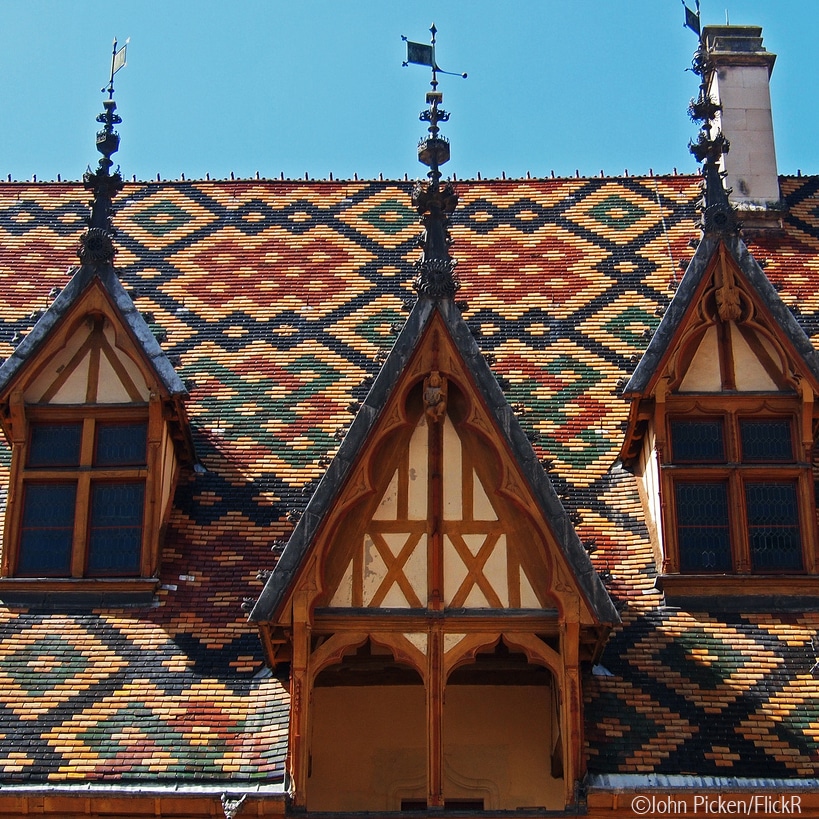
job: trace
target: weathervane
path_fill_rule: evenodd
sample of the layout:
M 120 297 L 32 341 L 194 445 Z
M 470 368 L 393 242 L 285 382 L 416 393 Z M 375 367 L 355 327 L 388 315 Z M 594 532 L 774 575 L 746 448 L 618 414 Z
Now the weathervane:
M 415 288 L 419 295 L 434 298 L 452 298 L 460 286 L 455 271 L 456 261 L 451 258 L 448 251 L 451 241 L 448 229 L 450 216 L 457 206 L 458 198 L 451 184 L 447 182 L 442 188 L 440 167 L 450 159 L 450 143 L 440 132 L 439 123 L 448 121 L 450 115 L 439 106 L 444 96 L 437 90 L 439 73 L 467 77 L 466 72 L 459 75 L 443 71 L 438 67 L 435 57 L 435 38 L 437 30 L 433 22 L 431 28 L 431 45 L 412 42 L 402 36 L 407 45 L 407 60 L 402 63 L 405 67 L 411 63 L 430 66 L 432 70 L 431 89 L 425 97 L 429 108 L 421 112 L 420 120 L 429 123 L 428 129 L 429 135 L 418 143 L 418 160 L 430 169 L 428 173 L 429 183 L 417 182 L 412 193 L 412 201 L 425 228 L 418 241 L 423 250 L 422 257 L 416 264 Z
M 711 67 L 701 28 L 700 1 L 696 0 L 696 13 L 682 0 L 685 13 L 684 27 L 691 29 L 698 37 L 698 48 L 694 55 L 691 70 L 700 77 L 699 93 L 697 98 L 691 100 L 688 110 L 691 120 L 701 123 L 697 141 L 689 141 L 689 150 L 699 162 L 703 163 L 704 189 L 704 198 L 702 202 L 703 218 L 702 226 L 706 232 L 734 233 L 738 228 L 735 212 L 728 199 L 730 191 L 725 189 L 723 182 L 724 175 L 719 167 L 723 155 L 729 151 L 730 143 L 721 130 L 715 127 L 713 120 L 722 107 L 708 93 L 707 77 Z
M 96 148 L 102 156 L 95 172 L 88 168 L 83 177 L 84 188 L 93 192 L 90 217 L 86 220 L 89 228 L 81 237 L 78 253 L 82 263 L 96 266 L 113 262 L 115 251 L 111 238 L 115 233 L 112 221 L 113 208 L 112 199 L 123 187 L 123 181 L 118 169 L 112 174 L 110 170 L 113 164 L 111 157 L 118 150 L 120 138 L 114 127 L 123 121 L 116 111 L 116 104 L 113 99 L 115 74 L 126 65 L 126 51 L 129 40 L 118 50 L 116 37 L 113 44 L 110 79 L 108 85 L 100 90 L 109 95 L 103 102 L 103 111 L 95 120 L 103 126 L 96 136 Z

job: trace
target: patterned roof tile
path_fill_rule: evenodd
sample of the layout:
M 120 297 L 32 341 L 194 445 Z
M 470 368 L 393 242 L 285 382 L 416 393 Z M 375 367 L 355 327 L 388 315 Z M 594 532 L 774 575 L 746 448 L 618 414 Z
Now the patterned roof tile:
M 202 471 L 183 476 L 175 498 L 163 551 L 159 590 L 152 607 L 75 613 L 0 608 L 0 678 L 6 696 L 0 712 L 0 774 L 5 781 L 281 780 L 286 748 L 288 696 L 285 685 L 264 673 L 261 646 L 238 604 L 261 591 L 256 572 L 273 566 L 273 542 L 288 537 L 405 318 L 419 227 L 409 201 L 410 182 L 199 182 L 126 184 L 117 212 L 118 273 L 137 304 L 166 335 L 162 346 L 191 388 L 188 409 Z M 657 562 L 634 478 L 616 465 L 627 408 L 617 382 L 631 374 L 690 259 L 699 177 L 672 177 L 462 182 L 452 229 L 467 323 L 503 386 L 568 508 L 579 513 L 578 535 L 593 546 L 592 561 L 621 607 L 623 620 L 599 661 L 615 676 L 588 675 L 584 682 L 589 769 L 593 772 L 814 777 L 819 771 L 819 689 L 812 673 L 819 615 L 704 613 L 667 608 L 655 586 Z M 25 334 L 69 277 L 88 197 L 78 183 L 42 184 L 0 184 L 0 357 L 12 353 L 14 333 Z M 782 178 L 787 211 L 785 235 L 751 240 L 749 247 L 809 335 L 819 343 L 819 178 Z M 8 482 L 8 452 L 0 455 L 0 485 Z

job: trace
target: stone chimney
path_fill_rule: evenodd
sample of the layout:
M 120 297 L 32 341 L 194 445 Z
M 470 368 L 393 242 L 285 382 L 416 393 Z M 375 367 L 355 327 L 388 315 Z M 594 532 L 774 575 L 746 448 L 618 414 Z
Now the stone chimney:
M 708 93 L 723 107 L 714 120 L 714 128 L 720 128 L 730 144 L 730 150 L 723 158 L 727 187 L 732 189 L 731 202 L 739 209 L 741 221 L 747 226 L 756 221 L 770 221 L 762 216 L 766 211 L 771 218 L 780 208 L 780 196 L 772 120 L 769 81 L 776 55 L 766 51 L 762 44 L 762 28 L 753 26 L 708 26 L 703 29 L 702 36 L 712 69 L 708 81 Z

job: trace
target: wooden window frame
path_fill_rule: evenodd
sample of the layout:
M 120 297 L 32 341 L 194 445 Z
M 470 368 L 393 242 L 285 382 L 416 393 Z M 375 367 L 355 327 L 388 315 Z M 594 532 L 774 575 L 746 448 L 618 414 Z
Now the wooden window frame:
M 15 437 L 12 454 L 12 468 L 5 526 L 1 589 L 42 589 L 44 584 L 56 591 L 62 590 L 79 591 L 105 586 L 127 591 L 149 585 L 154 586 L 158 559 L 159 504 L 157 498 L 161 484 L 159 457 L 163 423 L 161 403 L 153 400 L 149 403 L 120 405 L 24 406 L 24 431 Z M 144 485 L 144 500 L 138 570 L 132 574 L 88 574 L 87 565 L 90 543 L 91 487 L 100 482 L 138 482 Z M 76 483 L 77 487 L 69 574 L 37 576 L 18 572 L 26 484 Z M 80 466 L 58 467 L 28 467 L 28 454 L 31 426 L 37 424 L 82 423 Z M 98 424 L 146 422 L 146 462 L 138 465 L 95 466 L 94 461 Z
M 725 396 L 710 398 L 701 397 L 668 403 L 662 419 L 658 419 L 663 436 L 658 447 L 660 453 L 664 540 L 663 586 L 678 585 L 673 576 L 678 575 L 682 586 L 683 578 L 704 580 L 734 575 L 749 579 L 773 578 L 774 582 L 787 576 L 799 577 L 816 573 L 816 517 L 810 447 L 805 447 L 802 442 L 799 401 L 793 397 L 736 397 L 734 407 L 725 409 Z M 727 487 L 730 558 L 731 568 L 726 571 L 681 571 L 675 486 L 682 482 L 724 482 Z M 745 490 L 746 484 L 755 482 L 790 483 L 796 484 L 802 564 L 800 569 L 755 569 L 753 565 Z M 722 423 L 725 458 L 719 462 L 697 463 L 691 460 L 675 463 L 672 422 L 717 420 Z M 740 424 L 746 420 L 788 420 L 791 432 L 792 459 L 771 461 L 743 460 Z

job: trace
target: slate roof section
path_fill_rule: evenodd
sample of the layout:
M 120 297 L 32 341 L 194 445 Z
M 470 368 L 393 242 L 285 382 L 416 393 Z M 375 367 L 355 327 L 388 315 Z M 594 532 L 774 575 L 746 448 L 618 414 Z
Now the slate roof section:
M 162 585 L 152 607 L 48 612 L 1 607 L 0 674 L 17 692 L 39 691 L 61 650 L 70 679 L 88 680 L 87 688 L 15 697 L 15 707 L 0 706 L 0 780 L 64 784 L 98 781 L 151 783 L 174 774 L 193 781 L 281 782 L 286 741 L 287 688 L 274 678 L 254 678 L 264 667 L 257 632 L 240 609 L 241 598 L 260 594 L 256 571 L 274 567 L 273 545 L 287 539 L 353 418 L 349 406 L 362 401 L 406 318 L 418 222 L 408 200 L 411 183 L 213 181 L 127 184 L 119 200 L 117 272 L 135 305 L 165 331 L 164 353 L 181 358 L 178 376 L 191 384 L 187 407 L 202 471 L 184 476 L 175 496 L 159 574 Z M 615 464 L 628 411 L 617 381 L 627 378 L 650 341 L 691 257 L 699 177 L 479 181 L 458 182 L 460 201 L 452 229 L 467 323 L 539 458 L 551 459 L 549 478 L 570 512 L 579 515 L 578 535 L 595 546 L 591 559 L 624 617 L 600 661 L 615 677 L 587 677 L 587 737 L 591 770 L 612 775 L 681 770 L 684 764 L 746 777 L 766 766 L 788 778 L 819 772 L 819 681 L 810 672 L 816 614 L 714 613 L 667 608 L 654 586 L 657 569 L 635 479 Z M 14 333 L 26 334 L 54 286 L 65 287 L 87 210 L 87 194 L 79 183 L 0 184 L 0 356 L 12 355 Z M 749 240 L 748 247 L 815 346 L 819 341 L 819 177 L 782 178 L 786 211 L 784 235 Z M 148 738 L 107 717 L 139 703 L 154 733 Z M 196 739 L 190 729 L 207 700 L 209 730 Z M 95 666 L 96 653 L 117 658 L 108 672 Z M 245 770 L 231 769 L 239 744 L 247 753 Z M 0 456 L 0 485 L 7 485 L 9 458 Z M 63 640 L 42 643 L 44 629 Z

